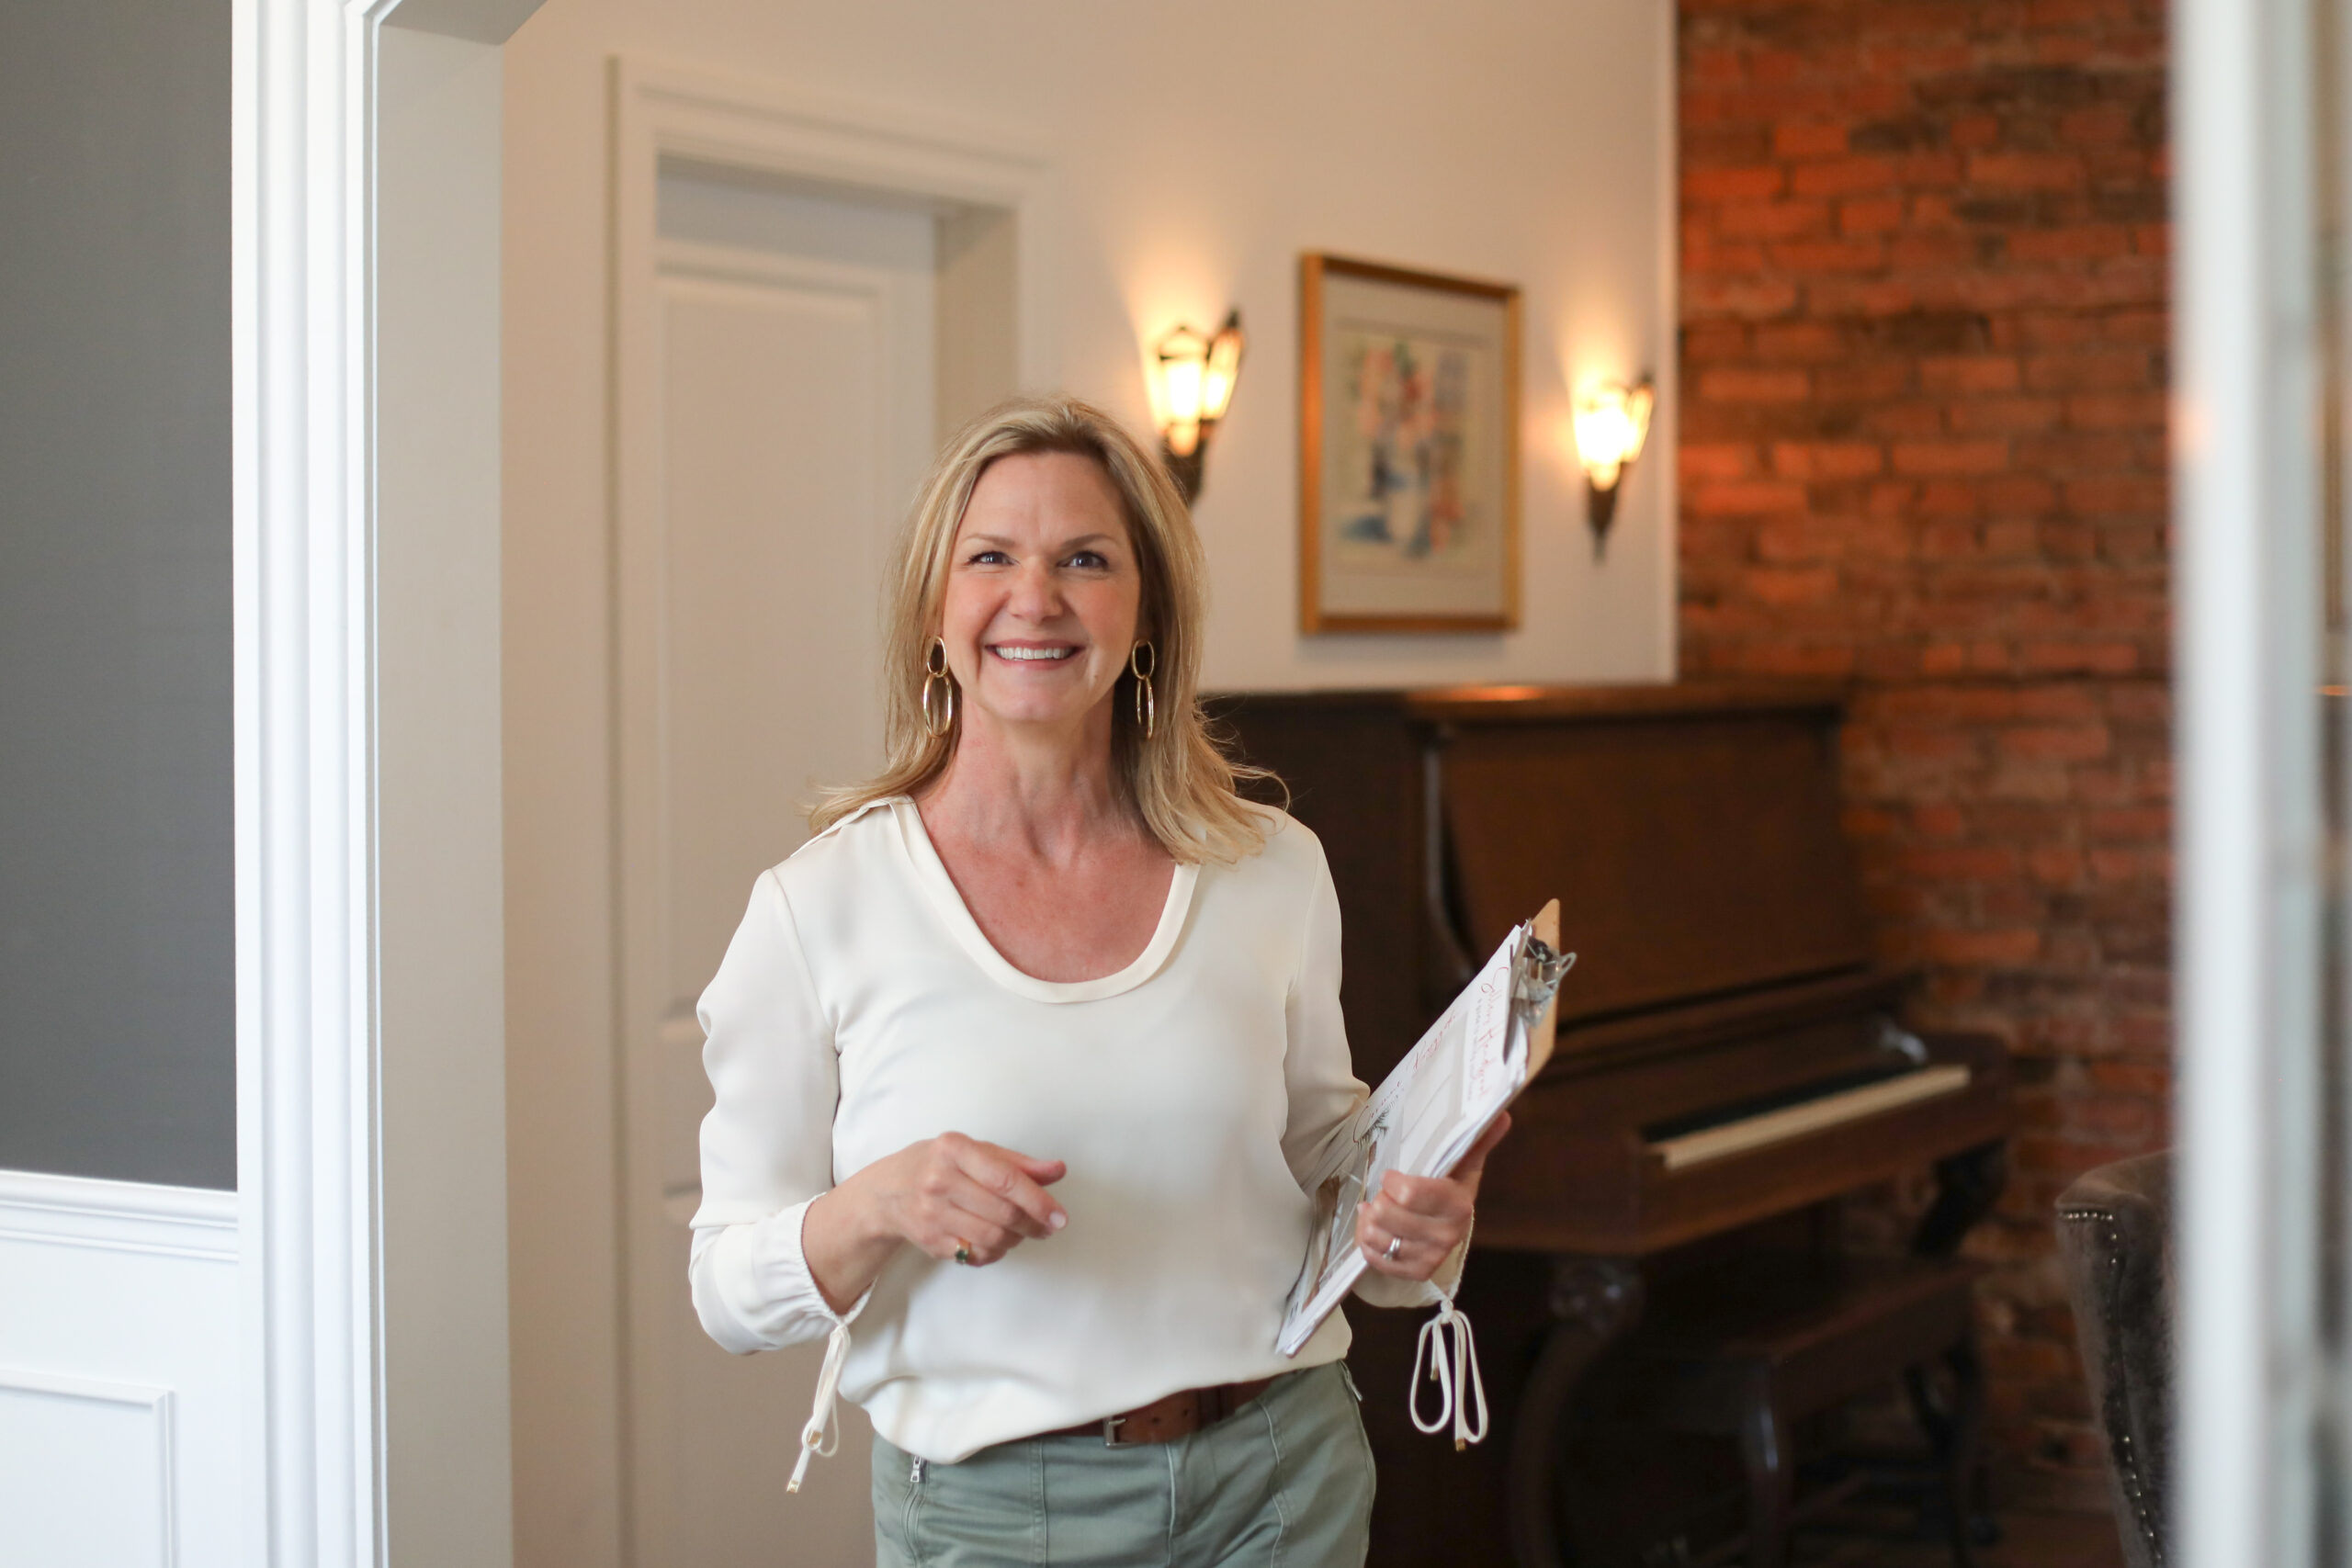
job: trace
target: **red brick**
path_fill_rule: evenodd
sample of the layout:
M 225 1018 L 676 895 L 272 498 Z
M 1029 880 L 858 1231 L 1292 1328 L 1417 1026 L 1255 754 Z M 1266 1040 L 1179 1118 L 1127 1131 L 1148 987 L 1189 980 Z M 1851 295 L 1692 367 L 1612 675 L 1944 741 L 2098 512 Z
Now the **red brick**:
M 2123 105 L 2108 104 L 2073 110 L 2060 117 L 2059 134 L 2064 142 L 2072 146 L 2135 144 L 2138 139 L 2134 112 Z
M 1956 837 L 1967 830 L 1966 815 L 1955 807 L 1941 802 L 1917 806 L 1911 813 L 1912 825 L 1916 830 L 1925 836 L 1946 838 Z
M 1704 370 L 1698 378 L 1697 395 L 1701 400 L 1719 402 L 1798 402 L 1806 400 L 1812 391 L 1811 376 L 1803 369 L 1739 369 L 1722 367 Z
M 1940 931 L 1928 932 L 1923 946 L 1931 958 L 1945 964 L 2005 966 L 2030 962 L 2040 954 L 2043 942 L 2040 931 L 2030 928 L 1989 931 Z
M 1868 237 L 1793 242 L 1767 245 L 1766 252 L 1771 265 L 1779 270 L 1816 274 L 1838 272 L 1868 272 L 1879 268 L 1886 258 L 1886 247 L 1876 239 Z
M 1895 396 L 1911 389 L 1916 375 L 1916 365 L 1898 359 L 1849 360 L 1825 364 L 1815 373 L 1814 387 L 1822 400 L 1834 402 L 1870 401 Z
M 1998 738 L 1999 750 L 2007 756 L 2031 760 L 2077 761 L 2095 760 L 2108 755 L 2112 740 L 2106 728 L 2096 726 L 2017 728 L 2003 731 Z
M 2139 468 L 2129 437 L 2102 432 L 2074 429 L 2044 434 L 2018 443 L 2017 453 L 2020 465 L 2030 465 L 2038 473 L 2058 474 L 2076 478 L 2112 472 L 2131 472 Z
M 1680 183 L 1683 199 L 1692 201 L 1751 201 L 1780 196 L 1787 186 L 1786 174 L 1778 165 L 1765 164 L 1746 166 L 1684 168 Z
M 1688 506 L 1696 514 L 1749 514 L 1801 510 L 1806 502 L 1804 486 L 1786 481 L 1752 479 L 1698 483 L 1688 491 Z
M 1742 574 L 1745 592 L 1761 604 L 1782 607 L 1821 604 L 1832 598 L 1838 590 L 1838 575 L 1833 568 L 1798 569 L 1759 566 Z
M 2167 1068 L 2149 1064 L 2109 1061 L 2095 1061 L 2085 1064 L 2085 1070 L 2092 1084 L 2100 1089 L 2145 1096 L 2154 1099 L 2168 1096 L 2171 1087 L 2171 1074 Z
M 2092 873 L 2097 879 L 2105 883 L 2154 882 L 2162 884 L 2169 879 L 2170 857 L 2165 850 L 2095 847 L 2087 852 Z
M 1753 243 L 1727 243 L 1709 234 L 1686 231 L 1681 254 L 1684 276 L 1716 274 L 1738 276 L 1753 276 L 1766 265 L 1763 246 Z
M 2067 423 L 2082 429 L 2165 429 L 2167 419 L 2167 399 L 2161 391 L 2078 393 L 2066 399 Z
M 2171 813 L 2162 807 L 2109 807 L 2086 813 L 2086 829 L 2092 837 L 2111 840 L 2167 840 L 2171 829 Z
M 1793 165 L 1789 175 L 1791 191 L 1799 197 L 1841 197 L 1898 191 L 1903 184 L 1901 163 L 1890 158 L 1861 156 Z
M 1801 158 L 1832 156 L 1846 152 L 1849 144 L 1847 128 L 1844 124 L 1790 122 L 1774 127 L 1772 146 L 1775 156 L 1782 158 Z
M 1677 454 L 1679 473 L 1685 483 L 1702 479 L 1724 479 L 1743 478 L 1754 472 L 1757 466 L 1755 447 L 1736 444 L 1700 445 L 1684 444 Z
M 1905 154 L 1901 161 L 1901 176 L 1905 186 L 1915 190 L 1932 187 L 1958 187 L 1963 183 L 1965 162 L 1960 154 L 1945 152 L 1920 152 Z
M 2038 348 L 2069 347 L 2101 342 L 2104 336 L 2102 317 L 2074 310 L 2024 310 L 2000 323 L 2014 333 L 2020 345 Z
M 1699 48 L 1686 51 L 1683 59 L 1683 73 L 1686 80 L 1707 82 L 1721 85 L 1736 85 L 1746 79 L 1745 57 L 1741 50 L 1726 48 Z
M 2059 425 L 2064 416 L 2064 404 L 2055 397 L 1973 398 L 1953 403 L 1947 420 L 1954 434 L 2022 434 L 2047 431 Z
M 1842 558 L 1844 539 L 1835 525 L 1805 513 L 1768 517 L 1758 523 L 1754 536 L 1754 554 L 1757 560 L 1776 564 L 1811 563 Z
M 1967 649 L 1962 645 L 1951 643 L 1930 643 L 1920 649 L 1918 656 L 1920 673 L 1930 676 L 1950 676 L 1961 673 L 1968 668 Z
M 1992 473 L 2002 470 L 2008 462 L 2008 446 L 2001 440 L 1898 441 L 1889 452 L 1894 470 L 1899 474 L 1917 476 Z
M 2014 390 L 2021 384 L 2018 364 L 2013 357 L 1995 355 L 1932 356 L 1919 360 L 1919 385 L 1928 392 L 2005 392 Z
M 1887 246 L 1889 265 L 1905 272 L 1920 272 L 1973 265 L 1977 259 L 1978 244 L 1973 237 L 1958 232 L 1931 230 L 1921 230 L 1898 233 L 1891 238 Z
M 2000 882 L 2017 875 L 2019 859 L 2013 850 L 1997 846 L 1958 846 L 1939 848 L 1914 848 L 1896 856 L 1894 862 L 1906 874 L 1938 882 Z
M 1715 227 L 1718 233 L 1727 238 L 1764 240 L 1789 240 L 1810 234 L 1827 234 L 1832 229 L 1830 206 L 1819 200 L 1762 200 L 1723 204 L 1716 211 Z
M 1876 445 L 1849 442 L 1779 442 L 1771 447 L 1772 470 L 1785 478 L 1808 479 L 1843 479 L 1870 477 L 1883 470 L 1885 456 Z
M 1806 321 L 1760 324 L 1752 330 L 1752 357 L 1760 364 L 1811 363 L 1841 358 L 1852 353 L 1847 333 L 1835 324 Z
M 1996 145 L 2001 137 L 2001 125 L 1996 116 L 1987 113 L 1958 115 L 1950 123 L 1947 139 L 1952 147 L 1964 152 L 1984 150 Z
M 1810 81 L 1825 74 L 1825 61 L 1818 56 L 1790 49 L 1758 48 L 1748 52 L 1747 68 L 1750 78 L 1758 83 L 1786 83 Z
M 2011 260 L 2018 262 L 2063 262 L 2094 260 L 2130 254 L 2134 248 L 2132 231 L 2122 225 L 2090 225 L 2040 231 L 2017 231 L 2007 235 L 2007 252 Z
M 2025 667 L 2037 671 L 2122 675 L 2136 672 L 2141 667 L 2140 652 L 2132 644 L 2110 642 L 2046 642 L 2023 645 L 2018 651 Z
M 1682 352 L 1686 363 L 1701 363 L 1713 361 L 1745 363 L 1751 353 L 1752 329 L 1745 323 L 1735 321 L 1715 320 L 1687 324 L 1682 333 Z
M 1905 222 L 1905 204 L 1901 197 L 1881 197 L 1843 201 L 1837 211 L 1839 231 L 1848 235 L 1883 234 L 1899 229 Z
M 2080 852 L 2070 846 L 2051 846 L 2033 849 L 2027 853 L 2027 865 L 2036 883 L 2052 886 L 2073 886 L 2081 882 L 2085 873 L 2085 864 Z
M 1784 315 L 1797 308 L 1801 292 L 1793 280 L 1770 278 L 1724 277 L 1709 279 L 1683 279 L 1679 291 L 1684 310 L 1697 317 L 1714 315 L 1756 319 Z
M 2077 515 L 2142 514 L 2164 511 L 2168 503 L 2169 485 L 2162 475 L 2120 476 L 2079 479 L 2064 484 L 2062 491 L 2066 507 Z
M 2142 351 L 2101 347 L 2027 356 L 2023 366 L 2026 385 L 2039 390 L 2116 389 L 2144 390 L 2159 386 L 2150 356 Z

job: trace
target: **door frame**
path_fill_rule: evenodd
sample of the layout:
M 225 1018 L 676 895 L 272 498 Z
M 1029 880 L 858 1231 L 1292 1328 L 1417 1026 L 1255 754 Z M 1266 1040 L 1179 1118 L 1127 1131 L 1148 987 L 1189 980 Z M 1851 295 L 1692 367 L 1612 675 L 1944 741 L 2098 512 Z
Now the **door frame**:
M 613 1057 L 619 1122 L 619 1190 L 616 1196 L 620 1278 L 622 1535 L 629 1562 L 659 1562 L 667 1492 L 656 1456 L 668 1451 L 661 1325 L 684 1280 L 638 1264 L 662 1255 L 673 1224 L 662 1193 L 665 1130 L 660 1052 L 683 1048 L 667 1019 L 667 866 L 662 840 L 660 643 L 663 611 L 660 337 L 662 239 L 658 222 L 660 166 L 669 158 L 729 175 L 944 211 L 983 208 L 1008 215 L 1013 226 L 1016 374 L 1021 386 L 1044 388 L 1057 381 L 1051 279 L 1045 259 L 1055 253 L 1053 171 L 1038 149 L 999 131 L 697 71 L 654 66 L 616 56 L 609 72 L 612 136 L 610 417 L 615 713 L 613 770 L 616 886 Z
M 430 823 L 381 807 L 437 754 L 446 737 L 398 730 L 389 760 L 379 719 L 383 671 L 402 666 L 428 628 L 380 593 L 378 523 L 384 482 L 433 457 L 430 440 L 379 446 L 379 425 L 419 389 L 379 382 L 377 333 L 384 264 L 379 246 L 382 28 L 393 24 L 479 50 L 485 67 L 539 0 L 232 0 L 232 679 L 240 1386 L 245 1405 L 240 1492 L 245 1562 L 290 1568 L 352 1568 L 388 1562 L 396 1518 L 424 1518 L 462 1495 L 442 1561 L 492 1562 L 512 1549 L 505 1511 L 477 1507 L 481 1476 L 453 1477 L 471 1463 L 506 1465 L 505 1426 L 447 1434 L 448 1466 L 391 1475 L 388 1457 L 435 1415 L 479 1398 L 477 1350 L 503 1367 L 503 1263 L 484 1280 L 476 1257 L 400 1251 L 402 1293 L 386 1292 L 386 1193 L 455 1148 L 465 1168 L 503 1171 L 503 1124 L 440 1111 L 390 1126 L 383 1120 L 383 998 L 442 981 L 441 956 L 398 946 L 388 975 L 383 866 L 432 859 Z M 451 1323 L 451 1297 L 405 1289 L 429 1275 L 480 1298 L 458 1311 L 468 1329 L 494 1319 L 498 1344 L 388 1370 L 388 1347 L 428 1344 Z M 466 431 L 469 457 L 438 493 L 474 517 L 497 515 L 496 437 Z M 447 219 L 463 239 L 454 287 L 496 299 L 495 247 L 477 244 L 479 213 L 458 202 Z M 477 116 L 429 151 L 465 168 L 498 167 L 496 117 Z M 464 790 L 495 807 L 498 778 L 495 747 L 455 759 Z M 495 366 L 495 309 L 465 343 L 468 373 Z M 410 232 L 403 254 L 432 254 L 431 235 Z

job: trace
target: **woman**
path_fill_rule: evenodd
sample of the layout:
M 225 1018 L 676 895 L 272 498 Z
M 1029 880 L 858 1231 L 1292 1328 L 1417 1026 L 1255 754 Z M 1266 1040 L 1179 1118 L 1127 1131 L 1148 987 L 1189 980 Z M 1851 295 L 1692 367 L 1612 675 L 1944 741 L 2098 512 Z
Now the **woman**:
M 737 1353 L 831 1335 L 800 1465 L 827 1440 L 835 1386 L 872 1414 L 877 1554 L 882 1562 L 1361 1563 L 1374 1478 L 1342 1358 L 1349 1328 L 1338 1314 L 1289 1361 L 1273 1346 L 1312 1218 L 1300 1179 L 1366 1091 L 1351 1073 L 1340 1016 L 1339 908 L 1318 842 L 1286 815 L 1244 802 L 1196 707 L 1204 568 L 1188 514 L 1161 467 L 1101 412 L 1066 399 L 1013 402 L 965 430 L 942 455 L 912 513 L 888 610 L 888 770 L 816 812 L 817 837 L 757 881 L 747 914 L 699 1008 L 717 1104 L 705 1122 L 691 1283 L 701 1322 Z M 1378 1305 L 1436 1303 L 1457 1278 L 1480 1169 L 1499 1126 L 1449 1180 L 1390 1177 L 1355 1222 L 1370 1271 L 1358 1293 Z

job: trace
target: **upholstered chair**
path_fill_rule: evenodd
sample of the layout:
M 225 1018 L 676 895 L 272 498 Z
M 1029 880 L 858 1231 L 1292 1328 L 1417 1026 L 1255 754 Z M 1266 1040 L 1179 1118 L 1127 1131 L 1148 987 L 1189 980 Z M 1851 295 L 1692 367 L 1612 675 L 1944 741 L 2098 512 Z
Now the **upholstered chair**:
M 2114 1163 L 2087 1172 L 2063 1193 L 2057 1207 L 2059 1242 L 2093 1406 L 2106 1438 L 2114 1504 L 2128 1568 L 2160 1568 L 2165 1563 L 2172 1452 L 2170 1416 L 2175 1312 L 2169 1153 Z

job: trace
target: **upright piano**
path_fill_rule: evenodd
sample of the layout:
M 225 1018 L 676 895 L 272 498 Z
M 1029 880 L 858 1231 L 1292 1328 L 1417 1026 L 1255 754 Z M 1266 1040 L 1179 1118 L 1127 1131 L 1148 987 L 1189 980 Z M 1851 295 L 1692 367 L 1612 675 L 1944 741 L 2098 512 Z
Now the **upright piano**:
M 1997 1041 L 1911 1032 L 1903 1022 L 1908 976 L 1874 962 L 1862 892 L 1843 831 L 1838 750 L 1841 694 L 1820 685 L 1687 684 L 1611 687 L 1508 687 L 1238 695 L 1211 703 L 1245 759 L 1280 776 L 1293 813 L 1323 840 L 1343 911 L 1343 1004 L 1360 1076 L 1376 1084 L 1513 924 L 1558 896 L 1564 945 L 1579 955 L 1559 998 L 1555 1050 L 1486 1174 L 1464 1303 L 1477 1325 L 1498 1428 L 1493 1441 L 1462 1455 L 1409 1429 L 1403 1410 L 1415 1322 L 1404 1314 L 1355 1313 L 1366 1419 L 1381 1470 L 1374 1562 L 1565 1564 L 1580 1553 L 1564 1443 L 1589 1371 L 1636 1331 L 1663 1276 L 1708 1258 L 1824 1219 L 1842 1193 L 1932 1168 L 1938 1191 L 1912 1241 L 1920 1255 L 1949 1255 L 1997 1196 L 2011 1112 L 2008 1065 Z

